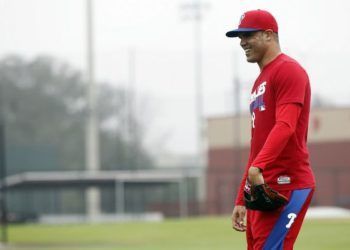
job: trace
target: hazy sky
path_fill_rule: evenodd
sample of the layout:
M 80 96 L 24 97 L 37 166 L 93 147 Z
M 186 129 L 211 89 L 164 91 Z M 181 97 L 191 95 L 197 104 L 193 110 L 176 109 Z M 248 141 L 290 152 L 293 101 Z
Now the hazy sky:
M 96 77 L 98 81 L 107 81 L 113 84 L 126 86 L 129 80 L 129 59 L 130 51 L 135 51 L 135 83 L 140 115 L 144 115 L 141 108 L 146 103 L 149 122 L 152 126 L 148 138 L 148 143 L 156 144 L 164 150 L 181 153 L 195 152 L 196 132 L 194 106 L 194 45 L 193 24 L 187 12 L 180 7 L 194 1 L 170 0 L 95 0 L 95 29 Z M 274 14 L 279 24 L 281 45 L 284 52 L 299 60 L 309 73 L 313 91 L 340 106 L 350 106 L 350 83 L 346 72 L 350 69 L 350 28 L 350 2 L 345 0 L 326 1 L 322 0 L 215 0 L 202 1 L 206 7 L 203 12 L 202 30 L 203 58 L 203 76 L 204 111 L 206 117 L 229 114 L 234 108 L 232 81 L 235 74 L 240 77 L 242 84 L 242 104 L 246 110 L 249 102 L 248 95 L 251 85 L 258 73 L 257 65 L 246 63 L 243 53 L 239 47 L 239 40 L 225 38 L 225 32 L 236 27 L 241 14 L 247 10 L 260 8 L 268 10 Z M 86 46 L 85 41 L 85 0 L 0 0 L 0 30 L 1 36 L 0 57 L 14 53 L 30 58 L 42 54 L 55 56 L 81 70 L 85 69 Z

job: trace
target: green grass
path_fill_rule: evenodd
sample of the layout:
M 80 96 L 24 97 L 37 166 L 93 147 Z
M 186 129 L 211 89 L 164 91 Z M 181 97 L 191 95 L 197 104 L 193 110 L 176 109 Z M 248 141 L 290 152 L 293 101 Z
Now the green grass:
M 9 227 L 9 249 L 15 250 L 123 250 L 222 250 L 245 249 L 245 235 L 234 231 L 231 228 L 229 215 L 226 217 L 216 217 L 198 218 L 182 220 L 169 220 L 159 223 L 131 223 L 109 224 L 75 225 L 13 225 Z M 350 249 L 350 220 L 307 220 L 303 227 L 296 244 L 295 249 L 300 250 L 325 250 L 334 249 L 341 250 Z

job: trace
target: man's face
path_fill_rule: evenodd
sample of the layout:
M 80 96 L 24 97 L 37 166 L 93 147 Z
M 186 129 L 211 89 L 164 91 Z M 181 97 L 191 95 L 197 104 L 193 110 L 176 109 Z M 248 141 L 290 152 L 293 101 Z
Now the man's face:
M 248 62 L 255 63 L 255 62 L 259 63 L 263 58 L 266 51 L 267 46 L 264 37 L 264 32 L 262 31 L 256 31 L 252 32 L 244 32 L 238 36 L 241 39 L 240 44 L 243 49 L 244 49 L 246 57 Z

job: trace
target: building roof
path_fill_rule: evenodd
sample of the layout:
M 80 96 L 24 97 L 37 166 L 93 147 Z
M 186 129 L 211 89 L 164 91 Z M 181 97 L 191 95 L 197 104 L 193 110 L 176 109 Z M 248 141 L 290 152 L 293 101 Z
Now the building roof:
M 33 172 L 26 172 L 10 176 L 7 177 L 5 181 L 7 188 L 26 186 L 53 186 L 62 185 L 66 186 L 73 185 L 82 185 L 86 186 L 93 185 L 115 184 L 116 182 L 141 183 L 170 183 L 182 181 L 185 178 L 195 178 L 200 176 L 203 170 L 199 168 L 192 168 L 190 169 L 173 169 L 169 170 L 157 169 L 148 170 L 126 171 L 99 171 L 95 172 L 81 171 Z

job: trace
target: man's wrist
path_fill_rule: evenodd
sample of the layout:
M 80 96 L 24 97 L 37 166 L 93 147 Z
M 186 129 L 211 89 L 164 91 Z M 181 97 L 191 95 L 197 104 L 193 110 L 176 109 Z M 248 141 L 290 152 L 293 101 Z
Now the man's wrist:
M 261 169 L 260 168 L 255 166 L 251 166 L 248 171 L 248 176 L 249 180 L 252 185 L 257 185 L 264 184 L 264 180 Z

